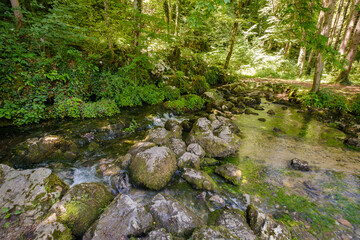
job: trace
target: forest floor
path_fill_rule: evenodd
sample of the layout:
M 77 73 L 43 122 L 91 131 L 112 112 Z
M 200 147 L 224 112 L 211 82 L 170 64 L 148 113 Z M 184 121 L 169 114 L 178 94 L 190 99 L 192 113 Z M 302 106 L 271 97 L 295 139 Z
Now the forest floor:
M 342 85 L 338 84 L 322 83 L 321 86 L 322 88 L 326 88 L 330 90 L 341 94 L 345 96 L 349 96 L 350 97 L 356 94 L 360 94 L 360 85 L 352 84 L 354 85 Z M 284 83 L 299 86 L 301 86 L 305 88 L 311 89 L 312 85 L 312 81 L 291 80 L 276 78 L 245 78 L 240 81 L 253 82 L 263 82 L 280 83 Z

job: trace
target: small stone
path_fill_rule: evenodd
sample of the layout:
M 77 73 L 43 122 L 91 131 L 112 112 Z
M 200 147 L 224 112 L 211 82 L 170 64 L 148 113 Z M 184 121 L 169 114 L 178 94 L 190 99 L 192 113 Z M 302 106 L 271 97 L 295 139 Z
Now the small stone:
M 303 171 L 310 171 L 310 169 L 309 165 L 307 161 L 296 159 L 298 158 L 295 158 L 290 161 L 290 165 L 293 169 Z
M 267 120 L 264 118 L 258 118 L 259 121 L 264 122 Z
M 275 113 L 274 111 L 270 109 L 270 110 L 267 111 L 267 114 L 271 116 L 276 114 Z
M 209 199 L 209 200 L 215 208 L 219 209 L 225 206 L 225 200 L 221 197 L 219 195 L 215 195 L 213 196 Z
M 282 110 L 287 110 L 288 108 L 289 107 L 283 106 L 282 105 Z
M 259 114 L 254 112 L 251 110 L 247 108 L 247 110 L 246 108 L 244 113 L 248 115 L 259 115 Z
M 279 132 L 277 133 L 281 132 L 285 132 L 284 131 L 277 127 L 274 127 L 273 130 L 275 132 Z
M 343 225 L 352 229 L 353 229 L 353 227 L 351 223 L 345 219 L 341 218 L 337 219 L 338 222 Z

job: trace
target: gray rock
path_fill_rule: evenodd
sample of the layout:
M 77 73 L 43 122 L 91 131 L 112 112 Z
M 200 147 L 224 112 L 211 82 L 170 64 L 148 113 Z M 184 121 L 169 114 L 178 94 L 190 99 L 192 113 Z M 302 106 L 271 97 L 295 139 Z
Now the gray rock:
M 251 229 L 253 230 L 256 235 L 262 239 L 267 240 L 277 239 L 280 240 L 287 240 L 291 239 L 291 235 L 289 231 L 286 226 L 279 222 L 273 219 L 268 215 L 258 209 L 253 205 L 249 204 L 246 211 L 247 219 Z
M 59 200 L 69 188 L 60 178 L 53 174 L 50 169 L 42 168 L 24 170 L 22 171 L 16 170 L 6 165 L 0 164 L 0 209 L 7 209 L 7 213 L 13 214 L 11 218 L 5 220 L 11 223 L 7 228 L 3 228 L 0 232 L 0 239 L 19 239 L 23 236 L 33 231 L 42 220 L 51 207 L 53 203 Z M 0 212 L 1 223 L 5 225 L 5 221 L 1 221 L 5 215 Z
M 213 207 L 215 207 L 215 209 L 219 209 L 224 207 L 225 205 L 225 200 L 221 197 L 218 195 L 214 195 L 210 197 L 209 200 Z
M 360 138 L 351 137 L 353 138 L 349 138 L 345 139 L 344 143 L 354 147 L 360 148 Z
M 187 147 L 186 151 L 192 153 L 196 155 L 201 159 L 204 158 L 205 154 L 205 152 L 202 147 L 198 144 L 197 143 L 193 143 L 191 144 Z
M 199 169 L 200 167 L 200 158 L 196 155 L 192 153 L 186 152 L 178 159 L 178 167 L 182 169 L 183 168 L 190 168 Z
M 131 147 L 130 148 L 128 152 L 132 157 L 136 156 L 139 152 L 142 152 L 148 149 L 156 146 L 156 144 L 152 142 L 139 142 L 135 144 Z
M 71 232 L 71 230 L 64 225 L 58 222 L 45 222 L 45 221 L 40 224 L 39 224 L 34 233 L 35 237 L 36 240 L 72 240 L 73 238 Z
M 195 143 L 199 144 L 205 151 L 208 156 L 215 157 L 224 157 L 228 156 L 237 152 L 239 147 L 241 143 L 239 137 L 229 131 L 229 128 L 225 126 L 224 128 L 217 132 L 217 137 L 212 130 L 211 123 L 208 119 L 204 118 L 199 118 L 193 127 L 189 135 L 188 144 Z
M 227 229 L 223 227 L 219 226 L 202 226 L 202 227 L 195 230 L 190 239 L 191 240 L 214 240 L 212 239 L 221 240 L 226 240 L 233 239 L 240 240 L 240 239 L 231 234 L 231 232 Z
M 150 189 L 154 190 L 158 190 L 166 186 L 171 179 L 173 175 L 177 169 L 177 163 L 175 155 L 172 150 L 166 147 L 153 147 L 148 149 L 143 152 L 138 153 L 132 160 L 130 166 L 130 170 L 131 178 L 135 183 L 140 184 Z
M 160 229 L 154 230 L 150 232 L 146 238 L 143 239 L 145 240 L 173 240 L 172 236 L 169 232 L 168 234 L 164 228 L 162 228 Z
M 120 165 L 120 167 L 124 169 L 128 168 L 129 165 L 132 157 L 133 156 L 129 153 L 126 154 L 126 155 L 118 157 L 115 162 Z M 152 143 L 151 143 L 152 144 L 153 144 L 154 147 L 156 145 Z
M 164 228 L 170 233 L 180 237 L 185 237 L 191 235 L 191 234 L 195 228 L 204 224 L 203 220 L 190 210 L 181 204 L 176 200 L 169 196 L 158 193 L 152 200 L 149 205 L 150 212 L 159 226 Z
M 256 240 L 257 238 L 254 233 L 247 224 L 246 219 L 243 212 L 237 209 L 232 209 L 230 210 L 225 210 L 219 215 L 215 221 L 215 225 L 218 226 L 222 226 L 226 228 L 235 236 L 244 240 Z
M 171 131 L 175 128 L 180 126 L 180 124 L 177 120 L 173 119 L 168 119 L 165 123 L 164 127 L 165 127 L 166 130 Z
M 167 145 L 170 139 L 172 138 L 176 138 L 181 139 L 182 133 L 180 127 L 178 128 L 172 130 L 174 131 L 169 131 L 164 128 L 157 128 L 149 130 L 147 136 L 145 137 L 145 141 L 152 142 L 158 145 Z
M 236 166 L 230 163 L 226 163 L 216 168 L 215 172 L 223 177 L 235 185 L 239 185 L 241 184 L 241 180 L 242 174 L 240 169 Z
M 58 221 L 64 224 L 71 229 L 72 233 L 77 237 L 81 237 L 91 225 L 98 217 L 101 208 L 103 208 L 109 204 L 113 198 L 113 197 L 104 184 L 98 183 L 81 183 L 71 188 L 58 203 L 54 204 L 51 210 L 56 213 Z
M 213 179 L 206 173 L 198 170 L 187 168 L 186 169 L 185 167 L 184 172 L 182 175 L 183 178 L 197 189 L 202 190 L 215 191 L 217 188 L 217 186 Z
M 180 139 L 175 138 L 171 138 L 168 143 L 167 146 L 175 153 L 176 157 L 179 157 L 183 155 L 186 151 L 186 145 L 184 141 Z
M 290 165 L 293 169 L 303 171 L 310 171 L 310 168 L 308 162 L 304 160 L 300 160 L 300 159 L 295 158 L 290 161 Z
M 112 192 L 114 195 L 118 195 L 120 193 L 128 193 L 130 190 L 129 176 L 128 175 L 125 171 L 123 171 L 119 173 L 111 176 L 110 178 L 110 182 L 112 190 Z
M 136 236 L 147 233 L 149 231 L 150 231 L 153 225 L 153 219 L 151 215 L 145 210 L 145 208 L 133 201 L 129 196 L 125 195 L 121 195 L 117 196 L 100 217 L 95 226 L 93 226 L 92 240 L 101 240 L 126 239 L 131 236 Z

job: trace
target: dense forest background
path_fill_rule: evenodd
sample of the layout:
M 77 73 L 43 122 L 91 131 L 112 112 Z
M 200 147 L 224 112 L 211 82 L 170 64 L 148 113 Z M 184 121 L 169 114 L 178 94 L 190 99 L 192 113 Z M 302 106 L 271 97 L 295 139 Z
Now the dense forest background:
M 357 51 L 360 40 L 359 0 L 259 0 L 255 1 L 205 0 L 201 1 L 185 0 L 117 0 L 28 0 L 0 0 L 0 118 L 17 125 L 36 123 L 43 119 L 71 117 L 76 118 L 90 118 L 118 114 L 122 107 L 138 106 L 144 104 L 156 104 L 166 101 L 171 106 L 195 110 L 204 103 L 200 95 L 214 85 L 230 82 L 243 77 L 271 77 L 289 79 L 313 80 L 311 97 L 322 95 L 320 81 L 335 82 L 344 84 L 360 82 L 360 65 Z

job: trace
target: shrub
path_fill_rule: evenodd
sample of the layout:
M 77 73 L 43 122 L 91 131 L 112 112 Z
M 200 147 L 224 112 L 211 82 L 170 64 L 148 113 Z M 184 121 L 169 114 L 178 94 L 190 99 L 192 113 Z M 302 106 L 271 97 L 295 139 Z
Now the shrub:
M 360 116 L 360 94 L 357 94 L 354 98 L 351 105 L 349 107 L 351 112 L 355 114 L 353 115 Z
M 151 105 L 154 105 L 163 102 L 165 98 L 163 89 L 161 89 L 152 84 L 153 85 L 149 85 L 145 86 L 139 88 L 139 93 L 143 102 L 145 102 Z
M 205 101 L 205 100 L 200 97 L 196 95 L 190 94 L 191 95 L 184 96 L 177 100 L 171 101 L 168 102 L 167 105 L 168 108 L 176 111 L 180 113 L 183 112 L 191 111 L 191 112 L 200 110 L 203 108 Z
M 177 88 L 173 86 L 165 86 L 163 90 L 165 99 L 171 101 L 178 99 L 181 96 L 180 89 Z
M 348 108 L 345 97 L 335 94 L 332 92 L 327 90 L 323 90 L 316 93 L 310 92 L 304 95 L 300 95 L 300 99 L 305 105 L 312 106 L 319 108 L 327 108 L 335 110 L 342 110 L 347 112 Z
M 192 83 L 190 87 L 190 91 L 195 94 L 201 94 L 205 92 L 210 89 L 210 87 L 206 80 L 204 76 L 196 75 L 192 77 Z
M 97 102 L 93 102 L 85 103 L 85 104 L 82 110 L 82 118 L 92 118 L 101 117 L 112 116 L 116 114 L 120 113 L 120 111 L 115 102 L 111 100 L 107 99 L 103 99 Z

